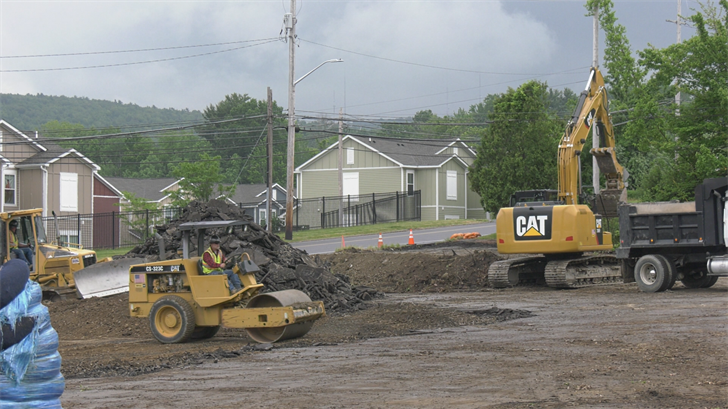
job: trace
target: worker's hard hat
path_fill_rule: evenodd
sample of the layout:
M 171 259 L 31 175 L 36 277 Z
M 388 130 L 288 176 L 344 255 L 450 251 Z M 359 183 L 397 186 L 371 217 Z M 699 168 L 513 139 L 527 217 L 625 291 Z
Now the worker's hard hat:
M 9 223 L 9 227 L 17 227 L 18 225 L 18 221 L 16 220 L 11 220 Z
M 214 235 L 210 237 L 210 244 L 214 244 L 212 243 L 219 244 L 221 242 L 220 237 L 216 235 Z

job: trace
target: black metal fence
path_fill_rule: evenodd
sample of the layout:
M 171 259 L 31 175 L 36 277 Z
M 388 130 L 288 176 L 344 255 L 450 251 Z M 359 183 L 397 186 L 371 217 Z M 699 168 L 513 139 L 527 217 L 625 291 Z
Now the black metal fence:
M 58 240 L 62 243 L 79 244 L 85 248 L 96 249 L 104 249 L 136 246 L 155 234 L 153 226 L 164 224 L 175 218 L 181 213 L 182 209 L 169 207 L 159 210 L 150 210 L 131 212 L 118 212 L 57 216 L 57 229 L 54 217 L 44 217 L 44 223 L 47 237 L 51 240 Z
M 373 193 L 368 195 L 323 197 L 306 199 L 298 199 L 294 201 L 294 212 L 293 216 L 294 230 L 307 229 L 345 227 L 381 223 L 421 220 L 421 191 L 417 190 L 410 194 L 405 192 Z

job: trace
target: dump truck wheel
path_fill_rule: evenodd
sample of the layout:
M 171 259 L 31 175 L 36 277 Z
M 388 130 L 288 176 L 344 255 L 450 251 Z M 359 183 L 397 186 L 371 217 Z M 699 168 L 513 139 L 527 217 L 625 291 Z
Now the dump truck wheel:
M 208 339 L 213 337 L 217 334 L 221 327 L 222 326 L 215 326 L 211 327 L 196 327 L 190 338 L 192 340 L 199 340 Z
M 672 278 L 667 264 L 667 260 L 663 257 L 658 255 L 645 255 L 638 260 L 635 266 L 634 273 L 636 281 L 640 290 L 644 292 L 660 292 L 666 290 Z
M 187 301 L 178 296 L 165 296 L 154 303 L 149 315 L 151 331 L 155 338 L 162 343 L 182 343 L 189 339 L 195 330 L 195 316 L 192 308 Z
M 677 268 L 672 260 L 668 257 L 662 255 L 658 255 L 655 257 L 661 258 L 664 262 L 669 274 L 670 278 L 665 289 L 668 290 L 672 289 L 675 284 L 677 280 L 678 272 Z
M 688 288 L 709 288 L 717 282 L 718 276 L 707 276 L 707 270 L 701 269 L 699 270 L 694 270 L 685 275 L 681 281 L 684 286 Z

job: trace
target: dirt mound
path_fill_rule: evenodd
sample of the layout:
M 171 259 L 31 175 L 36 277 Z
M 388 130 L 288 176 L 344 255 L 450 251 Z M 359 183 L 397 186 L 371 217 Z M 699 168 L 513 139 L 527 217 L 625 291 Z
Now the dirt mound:
M 396 293 L 422 292 L 478 291 L 488 286 L 487 271 L 491 263 L 501 258 L 495 253 L 487 249 L 479 250 L 463 255 L 450 254 L 407 251 L 374 251 L 354 249 L 348 249 L 336 253 L 322 256 L 320 258 L 328 263 L 333 273 L 345 275 L 351 280 L 352 285 L 362 285 L 375 288 L 380 291 Z
M 364 301 L 381 296 L 376 290 L 362 286 L 352 288 L 348 282 L 333 275 L 323 263 L 312 258 L 304 251 L 296 249 L 275 235 L 266 231 L 236 206 L 220 200 L 212 200 L 206 203 L 193 201 L 185 208 L 179 218 L 167 224 L 156 227 L 158 233 L 163 239 L 165 248 L 160 250 L 158 240 L 152 237 L 122 257 L 143 257 L 156 256 L 158 260 L 161 253 L 166 260 L 180 258 L 178 251 L 182 246 L 182 231 L 178 228 L 181 223 L 191 222 L 232 220 L 243 220 L 249 223 L 244 230 L 239 228 L 229 234 L 222 228 L 212 228 L 205 231 L 205 246 L 209 245 L 209 238 L 213 235 L 219 236 L 221 240 L 220 247 L 228 260 L 239 261 L 242 254 L 246 252 L 261 269 L 256 274 L 257 281 L 265 285 L 263 292 L 267 292 L 294 289 L 302 291 L 313 300 L 323 301 L 327 311 L 352 311 L 366 308 Z M 194 231 L 190 236 L 190 254 L 197 254 L 197 235 Z

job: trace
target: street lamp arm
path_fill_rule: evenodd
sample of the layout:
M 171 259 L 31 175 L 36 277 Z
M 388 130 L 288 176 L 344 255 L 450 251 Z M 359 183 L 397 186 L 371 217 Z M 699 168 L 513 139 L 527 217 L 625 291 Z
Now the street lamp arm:
M 343 62 L 343 60 L 341 59 L 331 59 L 323 62 L 311 70 L 300 78 L 294 81 L 293 85 L 295 86 L 296 84 L 308 76 L 322 66 L 328 63 L 332 63 Z

